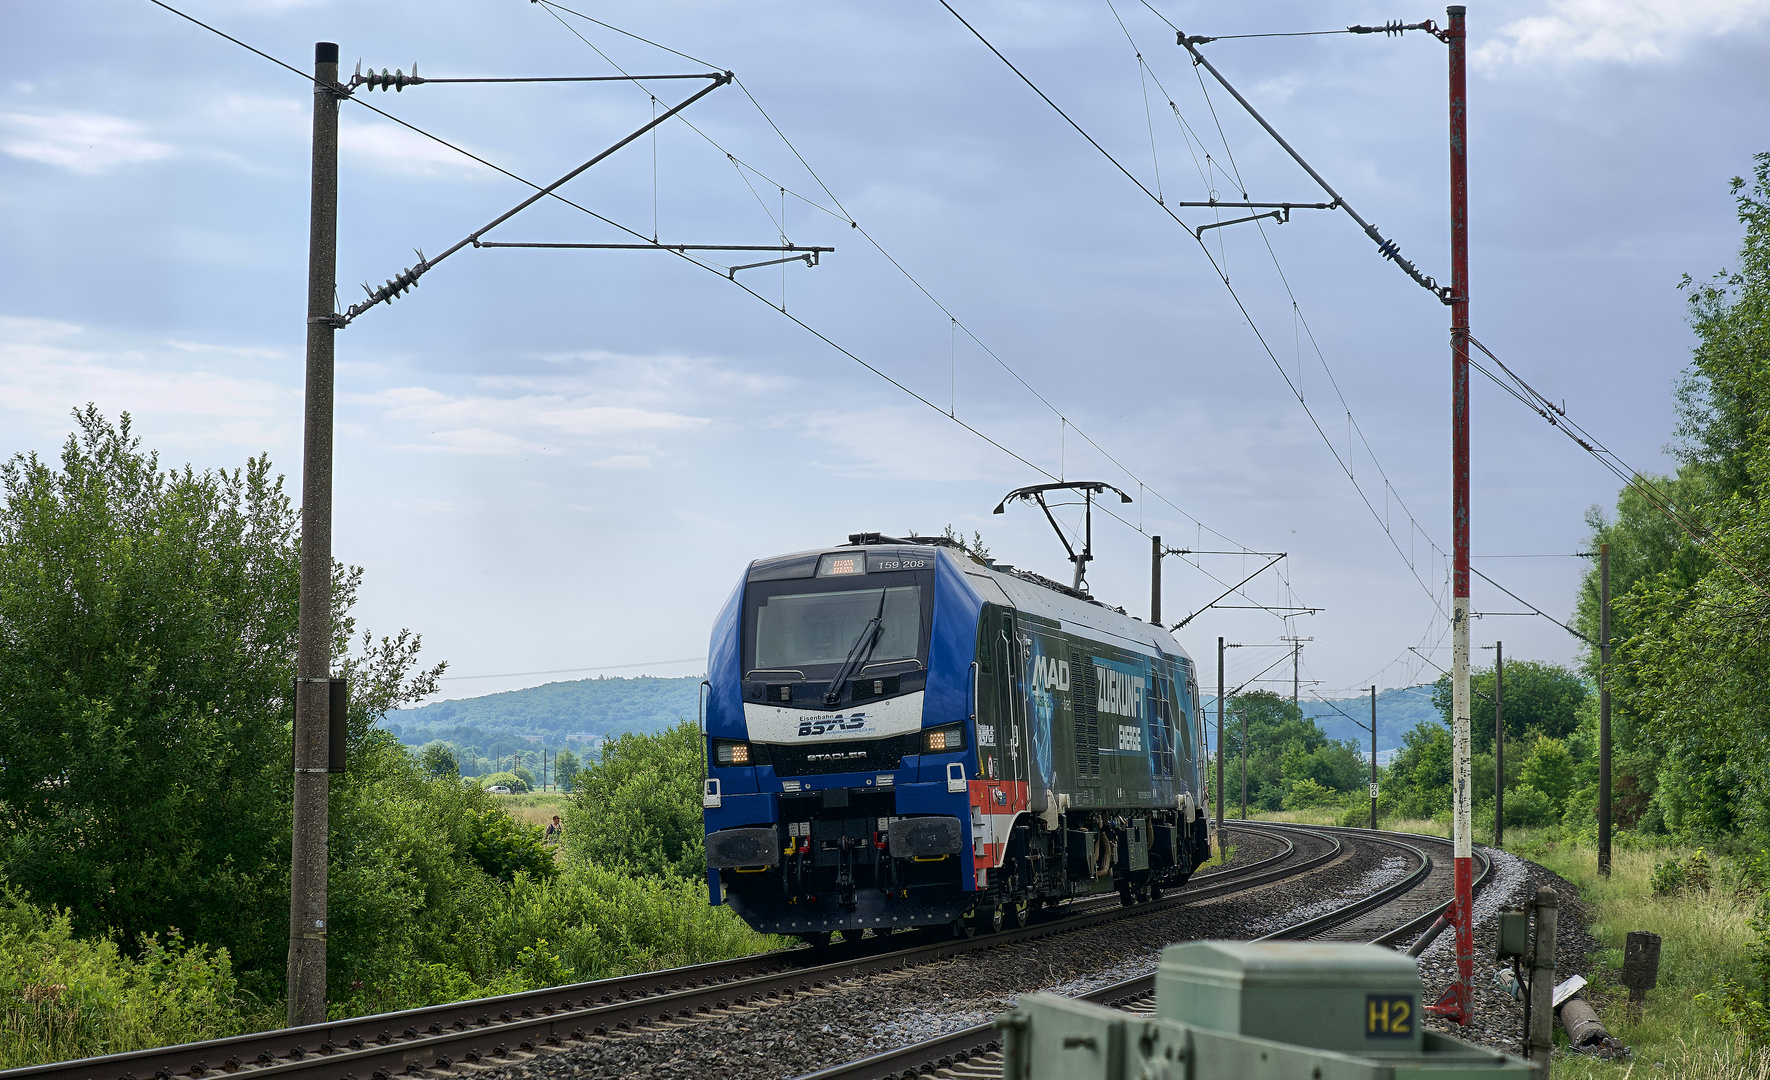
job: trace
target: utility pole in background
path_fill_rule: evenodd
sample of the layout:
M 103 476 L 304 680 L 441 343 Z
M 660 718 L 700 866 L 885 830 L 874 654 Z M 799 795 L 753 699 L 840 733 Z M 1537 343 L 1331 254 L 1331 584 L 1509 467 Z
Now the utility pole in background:
M 1370 799 L 1370 827 L 1373 831 L 1377 829 L 1378 823 L 1377 738 L 1378 725 L 1377 718 L 1377 687 L 1373 685 L 1371 689 L 1371 732 L 1370 783 L 1369 793 Z
M 1292 705 L 1300 709 L 1300 651 L 1303 643 L 1313 641 L 1313 637 L 1281 636 L 1280 641 L 1292 643 L 1293 659 L 1293 694 Z
M 1612 820 L 1611 793 L 1611 740 L 1609 671 L 1611 655 L 1610 622 L 1609 543 L 1600 543 L 1599 548 L 1600 573 L 1599 772 L 1598 814 L 1598 871 L 1607 876 L 1611 869 L 1611 842 Z
M 1161 580 L 1163 549 L 1160 535 L 1151 536 L 1152 546 L 1152 563 L 1150 617 L 1151 624 L 1159 628 L 1162 624 L 1161 607 L 1161 599 L 1162 587 Z
M 1495 758 L 1495 799 L 1494 822 L 1494 847 L 1503 847 L 1504 762 L 1505 731 L 1503 716 L 1503 642 L 1496 640 L 1495 732 L 1494 752 Z
M 1223 847 L 1223 838 L 1224 800 L 1223 796 L 1224 768 L 1223 762 L 1224 744 L 1225 640 L 1220 636 L 1218 640 L 1218 673 L 1219 677 L 1217 701 L 1217 745 L 1218 749 L 1216 767 L 1216 814 L 1220 852 Z
M 1460 4 L 1447 7 L 1448 26 L 1443 36 L 1448 47 L 1451 253 L 1452 279 L 1450 287 L 1451 321 L 1453 514 L 1452 641 L 1453 829 L 1456 978 L 1448 992 L 1431 1009 L 1465 1026 L 1473 1019 L 1472 978 L 1473 974 L 1470 716 L 1470 410 L 1469 387 L 1470 292 L 1469 274 L 1466 63 L 1466 7 Z
M 287 961 L 287 1025 L 293 1027 L 324 1022 L 326 1014 L 330 728 L 333 419 L 337 201 L 338 135 L 338 45 L 320 41 L 315 47 L 313 102 L 310 224 L 298 624 L 293 742 L 293 803 L 289 943 Z

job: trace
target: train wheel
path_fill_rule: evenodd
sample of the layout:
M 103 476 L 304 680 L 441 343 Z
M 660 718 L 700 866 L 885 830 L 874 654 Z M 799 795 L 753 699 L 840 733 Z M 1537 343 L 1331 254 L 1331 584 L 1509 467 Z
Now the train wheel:
M 1161 885 L 1156 883 L 1152 883 L 1149 887 L 1149 900 L 1160 900 L 1163 895 L 1163 890 Z
M 968 939 L 974 936 L 977 928 L 973 920 L 962 917 L 950 923 L 951 936 L 956 939 Z
M 1011 929 L 1020 929 L 1027 925 L 1029 915 L 1026 901 L 1011 901 L 1001 906 L 998 910 L 1001 914 L 1001 921 L 1004 926 Z
M 1119 894 L 1122 906 L 1128 907 L 1132 906 L 1136 903 L 1136 899 L 1132 887 L 1128 882 L 1119 886 Z

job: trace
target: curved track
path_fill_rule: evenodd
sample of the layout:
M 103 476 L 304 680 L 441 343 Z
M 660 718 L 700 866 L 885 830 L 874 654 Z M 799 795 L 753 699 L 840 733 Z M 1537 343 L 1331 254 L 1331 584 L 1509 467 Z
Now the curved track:
M 927 932 L 896 934 L 821 950 L 803 948 L 521 993 L 174 1046 L 3 1071 L 2 1080 L 164 1080 L 240 1075 L 269 1080 L 272 1074 L 315 1080 L 385 1080 L 391 1076 L 515 1061 L 542 1048 L 719 1013 L 735 1006 L 785 999 L 857 977 L 942 960 L 958 954 L 1129 919 L 1305 873 L 1343 854 L 1343 842 L 1310 829 L 1279 835 L 1280 851 L 1256 862 L 1201 873 L 1160 900 L 1122 908 L 1116 893 L 1065 903 L 1021 929 L 929 943 Z
M 1443 911 L 1451 885 L 1451 841 L 1438 837 L 1326 826 L 1299 826 L 1251 821 L 1235 823 L 1237 827 L 1252 827 L 1286 835 L 1329 836 L 1339 853 L 1342 835 L 1393 848 L 1413 862 L 1403 877 L 1367 895 L 1262 936 L 1254 940 L 1347 940 L 1386 944 L 1414 936 Z M 850 1063 L 807 1074 L 798 1080 L 910 1080 L 928 1075 L 936 1080 L 997 1080 L 1001 1074 L 1001 1055 L 993 1024 L 982 1024 Z M 1154 975 L 1150 973 L 1076 996 L 1079 1000 L 1141 1012 L 1153 1011 Z M 1491 860 L 1477 849 L 1475 856 L 1478 866 L 1474 889 L 1477 893 L 1493 875 Z M 1373 937 L 1368 932 L 1373 924 L 1380 928 Z

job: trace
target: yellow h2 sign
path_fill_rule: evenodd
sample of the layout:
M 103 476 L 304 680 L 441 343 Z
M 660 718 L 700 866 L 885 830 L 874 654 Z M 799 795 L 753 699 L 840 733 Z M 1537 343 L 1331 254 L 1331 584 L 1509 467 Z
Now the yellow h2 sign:
M 1367 995 L 1366 1038 L 1410 1038 L 1414 1035 L 1415 1003 L 1412 995 Z

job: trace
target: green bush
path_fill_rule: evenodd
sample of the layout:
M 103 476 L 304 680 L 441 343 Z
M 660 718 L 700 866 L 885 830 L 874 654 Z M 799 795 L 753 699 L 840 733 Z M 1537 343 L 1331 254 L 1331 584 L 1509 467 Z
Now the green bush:
M 1656 863 L 1650 876 L 1650 886 L 1653 893 L 1662 896 L 1674 894 L 1681 891 L 1685 884 L 1685 877 L 1682 865 L 1675 857 Z
M 1337 805 L 1343 797 L 1342 793 L 1329 789 L 1310 777 L 1290 780 L 1288 789 L 1282 800 L 1282 808 L 1286 810 L 1295 810 L 1308 809 L 1328 805 Z
M 1356 827 L 1360 828 L 1369 827 L 1371 818 L 1369 801 L 1368 797 L 1352 799 L 1336 820 L 1336 824 L 1343 827 Z
M 574 858 L 643 875 L 675 874 L 697 880 L 705 873 L 704 830 L 700 798 L 704 745 L 695 723 L 686 721 L 655 735 L 628 733 L 604 743 L 599 759 L 579 771 L 566 812 L 565 841 Z
M 67 911 L 36 909 L 14 888 L 0 884 L 0 1069 L 226 1036 L 275 1022 L 271 1017 L 252 1015 L 239 994 L 227 951 L 185 944 L 178 932 L 140 937 L 133 957 L 122 952 L 113 938 L 78 939 Z
M 751 953 L 771 947 L 775 940 L 753 932 L 726 907 L 711 907 L 704 883 L 671 876 L 636 877 L 583 861 L 573 861 L 558 877 L 546 881 L 520 876 L 512 883 L 481 932 L 496 965 L 523 965 L 523 950 L 537 943 L 550 944 L 567 976 L 584 981 L 660 967 L 678 966 Z
M 501 771 L 477 778 L 478 784 L 483 788 L 502 786 L 509 788 L 512 793 L 519 794 L 527 793 L 532 790 L 532 785 L 515 772 L 507 771 Z
M 513 880 L 519 872 L 543 879 L 553 876 L 557 868 L 550 849 L 544 842 L 542 829 L 516 821 L 495 806 L 474 808 L 465 815 L 464 824 L 467 840 L 464 850 L 484 872 L 492 877 L 507 881 Z
M 1547 825 L 1556 821 L 1558 816 L 1555 806 L 1549 796 L 1533 787 L 1521 786 L 1506 793 L 1504 803 L 1504 822 L 1509 827 L 1534 827 Z
M 1530 787 L 1546 796 L 1557 818 L 1564 811 L 1575 780 L 1575 764 L 1564 740 L 1543 737 L 1537 739 L 1525 759 L 1522 771 L 1520 787 Z
M 1704 848 L 1698 847 L 1685 862 L 1683 872 L 1686 887 L 1694 891 L 1708 892 L 1712 883 L 1710 860 Z

